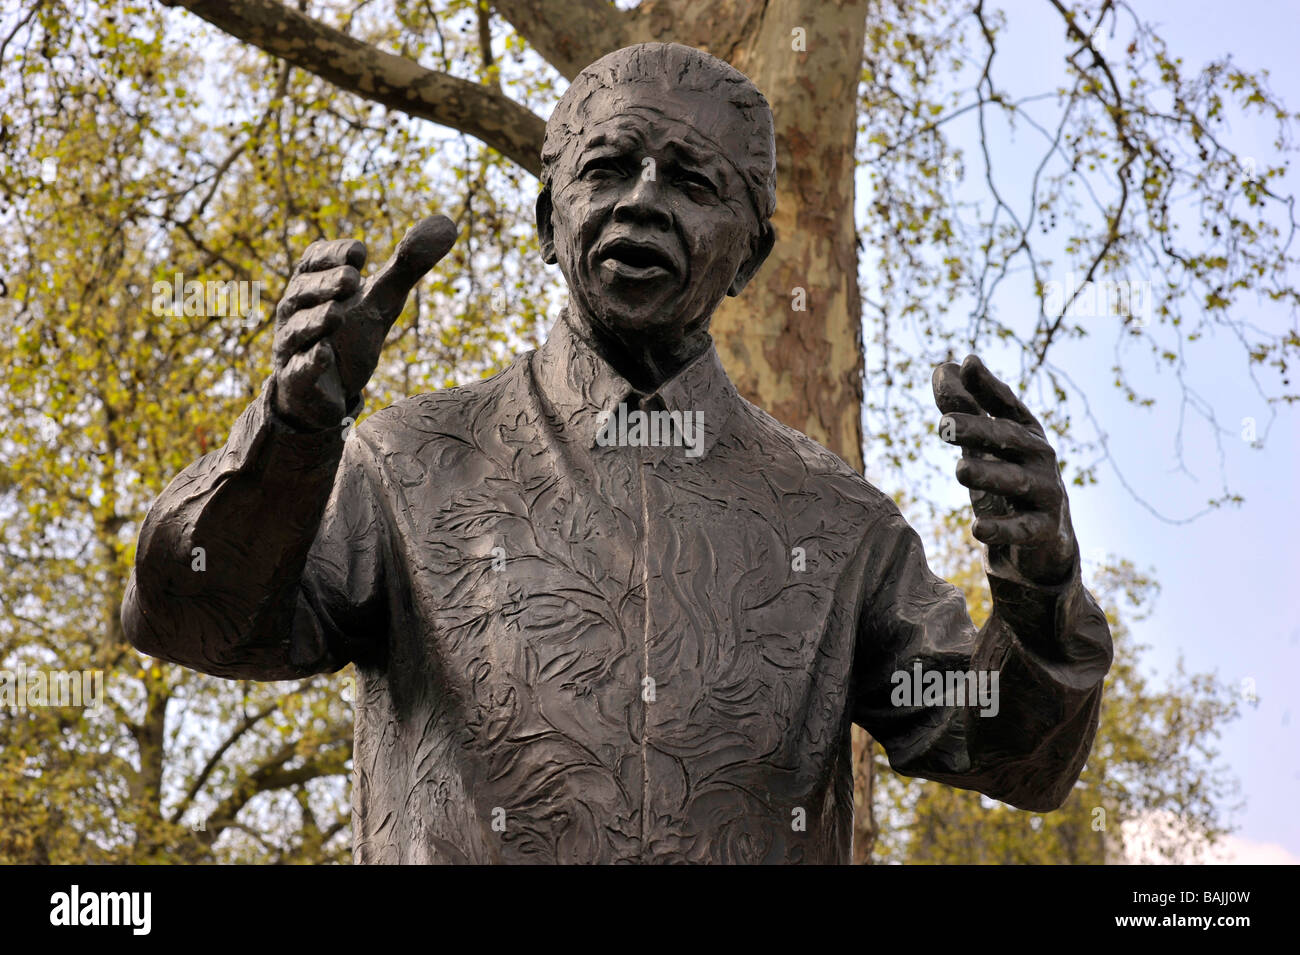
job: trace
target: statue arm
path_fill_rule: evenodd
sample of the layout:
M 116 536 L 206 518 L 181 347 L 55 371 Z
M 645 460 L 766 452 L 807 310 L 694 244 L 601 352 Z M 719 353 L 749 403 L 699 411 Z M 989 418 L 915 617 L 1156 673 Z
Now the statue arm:
M 987 565 L 994 610 L 983 628 L 977 630 L 970 619 L 962 592 L 930 572 L 918 534 L 896 513 L 882 519 L 871 540 L 866 564 L 871 570 L 863 598 L 853 672 L 853 719 L 883 744 L 894 770 L 980 792 L 1024 810 L 1049 811 L 1064 803 L 1086 760 L 1097 728 L 1103 681 L 1112 660 L 1112 644 L 1106 617 L 1082 585 L 1076 553 L 1072 572 L 1055 587 L 1028 582 L 1008 560 Z M 973 671 L 989 695 L 958 707 L 951 693 L 938 706 L 911 697 L 931 670 L 942 675 L 945 690 L 953 673 Z
M 285 424 L 273 410 L 270 384 L 237 420 L 226 445 L 195 462 L 178 475 L 151 507 L 141 529 L 135 565 L 123 600 L 122 619 L 129 641 L 142 652 L 207 673 L 228 678 L 267 680 L 293 679 L 337 669 L 366 652 L 382 629 L 383 525 L 371 488 L 363 446 L 356 436 L 345 442 L 342 427 L 307 433 Z

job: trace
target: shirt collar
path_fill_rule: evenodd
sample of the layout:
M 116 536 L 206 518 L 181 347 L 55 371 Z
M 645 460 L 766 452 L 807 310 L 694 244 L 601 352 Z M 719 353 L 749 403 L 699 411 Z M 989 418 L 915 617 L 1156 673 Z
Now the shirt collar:
M 597 446 L 597 438 L 611 415 L 618 414 L 621 403 L 629 414 L 639 408 L 696 414 L 695 425 L 701 429 L 700 453 L 686 458 L 695 461 L 707 455 L 725 429 L 739 396 L 723 367 L 711 339 L 707 349 L 650 395 L 640 392 L 621 375 L 571 326 L 573 321 L 566 306 L 533 359 L 533 373 L 541 391 L 567 431 L 580 436 L 583 447 Z M 666 449 L 648 448 L 657 459 L 663 457 Z M 685 453 L 683 448 L 673 448 L 678 453 Z

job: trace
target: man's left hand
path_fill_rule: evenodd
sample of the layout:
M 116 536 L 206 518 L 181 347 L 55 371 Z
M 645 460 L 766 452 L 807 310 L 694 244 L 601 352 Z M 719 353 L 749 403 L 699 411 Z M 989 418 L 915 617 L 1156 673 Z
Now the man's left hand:
M 969 355 L 960 366 L 951 361 L 938 366 L 932 378 L 936 404 L 944 415 L 939 424 L 940 437 L 964 450 L 955 470 L 959 482 L 969 488 L 975 517 L 972 534 L 989 547 L 991 563 L 1006 558 L 1029 581 L 1042 584 L 1059 584 L 1071 571 L 1077 550 L 1069 516 L 1067 499 L 1054 452 L 1040 423 L 1008 386 L 994 376 L 975 355 Z

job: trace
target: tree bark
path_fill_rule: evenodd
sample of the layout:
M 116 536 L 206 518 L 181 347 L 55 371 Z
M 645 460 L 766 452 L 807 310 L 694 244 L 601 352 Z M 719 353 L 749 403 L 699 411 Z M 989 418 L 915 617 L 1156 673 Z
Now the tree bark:
M 775 250 L 754 283 L 740 298 L 726 302 L 712 323 L 726 362 L 741 392 L 783 422 L 807 434 L 861 471 L 862 341 L 854 204 L 857 93 L 865 35 L 867 0 L 771 0 L 755 27 L 729 58 L 764 91 L 775 115 L 778 173 Z M 800 29 L 805 50 L 797 50 Z
M 183 6 L 229 34 L 347 90 L 391 108 L 465 132 L 492 147 L 534 175 L 540 175 L 540 154 L 545 122 L 531 111 L 495 89 L 425 68 L 407 58 L 379 50 L 273 0 L 161 0 L 167 6 Z

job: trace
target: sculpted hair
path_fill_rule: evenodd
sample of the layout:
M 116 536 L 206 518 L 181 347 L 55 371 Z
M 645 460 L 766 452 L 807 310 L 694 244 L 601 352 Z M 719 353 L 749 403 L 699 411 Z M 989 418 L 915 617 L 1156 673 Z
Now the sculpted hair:
M 675 43 L 644 43 L 614 51 L 582 70 L 562 96 L 547 123 L 542 155 L 542 184 L 549 190 L 556 162 L 586 129 L 592 98 L 613 87 L 630 84 L 652 84 L 666 91 L 672 89 L 705 93 L 732 106 L 741 117 L 747 133 L 739 147 L 740 155 L 730 155 L 743 176 L 760 218 L 765 221 L 774 213 L 776 168 L 773 119 L 769 103 L 749 78 L 727 63 L 703 51 Z

